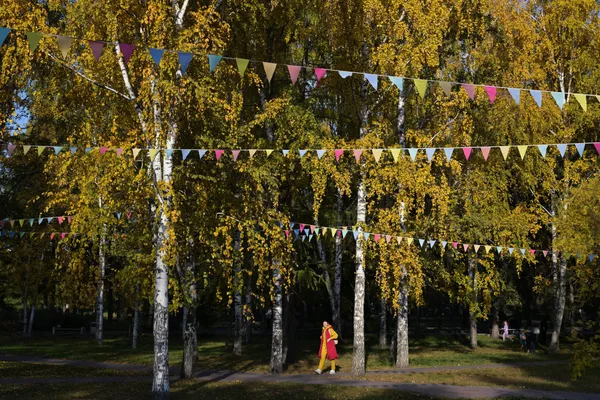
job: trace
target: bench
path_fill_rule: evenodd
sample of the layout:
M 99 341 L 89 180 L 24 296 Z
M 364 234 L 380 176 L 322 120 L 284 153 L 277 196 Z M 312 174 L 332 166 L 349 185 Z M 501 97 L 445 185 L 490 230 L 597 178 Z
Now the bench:
M 84 327 L 78 328 L 66 328 L 56 327 L 56 326 L 52 328 L 52 334 L 54 335 L 62 333 L 71 334 L 81 334 L 81 335 L 85 334 L 85 329 Z

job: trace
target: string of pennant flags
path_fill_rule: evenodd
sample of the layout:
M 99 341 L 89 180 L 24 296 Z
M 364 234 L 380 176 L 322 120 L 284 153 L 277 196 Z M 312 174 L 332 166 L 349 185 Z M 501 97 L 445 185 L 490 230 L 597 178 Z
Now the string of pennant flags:
M 231 154 L 233 161 L 237 161 L 241 154 L 247 154 L 250 160 L 258 153 L 263 153 L 268 157 L 275 152 L 289 158 L 296 153 L 301 159 L 308 154 L 315 154 L 320 160 L 328 153 L 332 153 L 338 163 L 344 154 L 350 153 L 359 163 L 366 153 L 370 152 L 378 163 L 384 152 L 391 154 L 395 162 L 407 153 L 414 162 L 419 154 L 425 154 L 430 163 L 437 151 L 443 151 L 448 162 L 456 152 L 462 153 L 466 161 L 470 160 L 475 150 L 479 151 L 486 162 L 492 150 L 499 150 L 505 160 L 507 160 L 511 149 L 516 149 L 523 160 L 529 148 L 537 149 L 543 158 L 547 157 L 548 148 L 555 147 L 563 158 L 564 158 L 569 147 L 574 148 L 579 156 L 582 157 L 586 146 L 592 146 L 596 150 L 596 154 L 600 154 L 600 142 L 581 142 L 577 143 L 541 144 L 494 146 L 433 147 L 420 148 L 374 148 L 352 149 L 301 149 L 294 151 L 287 149 L 188 149 L 174 148 L 170 149 L 158 148 L 134 148 L 130 150 L 134 160 L 138 158 L 142 151 L 147 152 L 151 160 L 164 152 L 165 157 L 170 158 L 176 153 L 180 154 L 183 162 L 192 154 L 197 154 L 200 160 L 207 154 L 213 155 L 218 162 L 224 154 Z M 4 150 L 9 157 L 14 155 L 17 149 L 21 149 L 24 156 L 35 148 L 39 157 L 47 150 L 57 155 L 64 151 L 74 154 L 80 150 L 87 154 L 96 150 L 102 155 L 114 152 L 119 158 L 125 154 L 125 148 L 93 147 L 77 147 L 38 145 L 9 144 L 0 145 L 0 150 Z
M 308 241 L 317 240 L 322 236 L 330 235 L 332 238 L 336 236 L 343 238 L 350 237 L 356 241 L 360 238 L 368 242 L 371 238 L 376 244 L 391 243 L 396 243 L 400 246 L 404 243 L 408 246 L 415 244 L 423 251 L 427 249 L 433 250 L 438 247 L 443 251 L 449 246 L 455 250 L 460 251 L 461 248 L 465 254 L 472 249 L 475 254 L 479 253 L 480 249 L 484 249 L 485 253 L 495 250 L 499 255 L 503 252 L 508 252 L 511 257 L 517 248 L 523 257 L 530 256 L 534 257 L 539 253 L 545 258 L 553 252 L 549 250 L 529 249 L 506 246 L 497 246 L 467 243 L 435 239 L 427 239 L 368 232 L 359 229 L 355 226 L 329 227 L 297 222 L 289 222 L 289 229 L 284 229 L 286 238 L 295 240 Z M 587 254 L 587 260 L 592 263 L 596 256 L 595 254 Z M 284 225 L 280 222 L 277 224 L 283 229 Z M 566 258 L 570 258 L 571 254 L 565 253 Z M 561 251 L 557 250 L 553 251 L 557 254 Z M 579 259 L 581 254 L 576 254 Z
M 181 74 L 185 73 L 194 56 L 208 57 L 210 73 L 214 72 L 221 60 L 235 61 L 240 75 L 243 76 L 249 64 L 262 64 L 267 79 L 270 83 L 278 65 L 286 66 L 292 84 L 296 83 L 301 70 L 312 70 L 318 83 L 329 73 L 337 73 L 343 80 L 353 75 L 362 75 L 367 80 L 374 90 L 378 90 L 380 78 L 387 79 L 402 92 L 404 87 L 404 81 L 411 81 L 419 94 L 423 99 L 431 83 L 439 85 L 446 95 L 450 96 L 454 86 L 461 87 L 474 101 L 476 88 L 483 88 L 490 102 L 494 104 L 499 89 L 506 90 L 518 105 L 521 101 L 521 92 L 529 92 L 538 106 L 542 107 L 543 93 L 549 93 L 559 108 L 563 109 L 566 102 L 571 96 L 578 102 L 583 110 L 587 112 L 587 105 L 588 97 L 596 98 L 600 102 L 600 95 L 519 88 L 438 80 L 413 78 L 335 69 L 284 64 L 211 54 L 202 54 L 166 49 L 145 47 L 124 43 L 117 43 L 124 62 L 128 63 L 135 49 L 146 49 L 158 68 L 165 52 L 178 54 Z M 62 56 L 66 59 L 74 40 L 83 40 L 87 42 L 94 57 L 98 62 L 106 45 L 115 45 L 115 43 L 106 41 L 81 39 L 67 36 L 36 32 L 25 32 L 31 52 L 34 52 L 43 36 L 55 37 Z M 13 29 L 0 26 L 0 47 Z
M 0 219 L 0 229 L 3 229 L 5 225 L 14 228 L 16 224 L 22 228 L 28 225 L 31 227 L 38 226 L 49 225 L 54 222 L 59 223 L 57 224 L 61 225 L 65 222 L 68 226 L 72 223 L 74 216 L 45 216 L 41 217 L 14 219 L 4 218 L 6 219 Z M 119 221 L 123 218 L 130 220 L 134 212 L 128 211 L 126 212 L 114 212 L 113 214 Z

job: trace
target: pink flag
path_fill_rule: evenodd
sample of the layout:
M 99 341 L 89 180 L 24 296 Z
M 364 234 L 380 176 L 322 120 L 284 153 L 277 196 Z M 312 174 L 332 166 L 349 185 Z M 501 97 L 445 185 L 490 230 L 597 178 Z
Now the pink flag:
M 496 96 L 496 94 L 497 88 L 492 86 L 485 86 L 485 91 L 486 91 L 491 102 L 494 103 Z
M 64 220 L 64 217 L 63 216 L 59 216 L 58 218 L 57 216 L 57 219 L 60 225 L 61 224 L 62 224 Z
M 54 237 L 56 233 L 54 232 L 53 231 L 50 235 L 50 236 L 51 241 Z
M 463 248 L 465 252 L 468 250 L 469 246 L 469 244 L 467 244 L 463 243 Z
M 344 151 L 345 150 L 340 149 L 336 149 L 334 152 L 336 160 L 337 161 L 339 162 L 340 157 L 343 155 Z
M 61 232 L 61 239 L 64 239 L 66 237 L 67 233 L 63 232 L 62 234 Z
M 224 150 L 215 150 L 216 160 L 218 161 L 223 153 L 224 153 Z
M 314 71 L 317 78 L 317 82 L 321 82 L 319 81 L 324 77 L 326 73 L 326 69 L 322 68 L 314 68 Z
M 127 219 L 129 220 L 131 218 L 132 212 L 127 212 Z
M 288 71 L 293 85 L 294 84 L 295 84 L 297 80 L 301 67 L 299 66 L 288 65 Z
M 299 225 L 300 231 L 303 231 L 305 227 L 305 224 L 300 223 Z
M 547 257 L 548 251 L 546 250 L 541 251 L 543 252 L 544 257 Z
M 117 156 L 120 157 L 122 154 L 124 150 L 123 148 L 117 148 L 116 151 Z
M 239 155 L 240 151 L 241 150 L 232 150 L 233 160 L 236 161 Z
M 285 232 L 286 238 L 286 239 L 289 238 L 290 231 L 288 230 L 283 231 Z
M 71 224 L 73 218 L 72 216 L 68 216 L 67 219 L 68 224 Z
M 342 237 L 342 232 L 339 228 L 337 231 L 337 235 L 338 237 Z
M 104 155 L 108 149 L 107 147 L 100 147 L 99 151 L 101 155 Z
M 314 233 L 316 226 L 314 225 L 310 225 L 310 232 L 313 233 Z
M 457 249 L 458 243 L 456 242 L 452 242 L 452 246 L 456 249 Z
M 104 48 L 105 44 L 104 42 L 92 41 L 88 41 L 88 42 L 96 61 L 98 61 L 102 54 L 103 48 Z
M 463 150 L 463 152 L 465 156 L 466 160 L 470 160 L 469 159 L 472 149 L 471 147 L 464 147 Z
M 356 149 L 358 150 L 354 150 L 354 155 L 357 163 L 360 163 L 360 158 L 362 154 L 363 150 L 361 149 Z
M 375 234 L 374 237 L 375 242 L 377 243 L 379 240 L 381 236 L 380 234 Z
M 594 145 L 595 149 L 596 149 L 598 154 L 600 154 L 600 142 L 595 142 Z
M 385 238 L 387 243 L 390 243 L 391 237 L 391 235 L 386 235 Z
M 530 249 L 531 256 L 532 255 L 534 255 L 536 251 L 535 249 Z
M 8 154 L 10 157 L 17 146 L 13 144 L 8 144 L 7 146 Z
M 484 159 L 485 160 L 487 161 L 489 155 L 490 149 L 490 147 L 481 147 L 481 151 L 483 155 Z
M 462 84 L 462 86 L 465 90 L 469 96 L 472 100 L 474 99 L 475 91 L 474 85 L 470 84 Z
M 130 44 L 120 43 L 119 46 L 120 52 L 122 53 L 125 64 L 128 64 L 130 58 L 135 48 L 135 45 Z

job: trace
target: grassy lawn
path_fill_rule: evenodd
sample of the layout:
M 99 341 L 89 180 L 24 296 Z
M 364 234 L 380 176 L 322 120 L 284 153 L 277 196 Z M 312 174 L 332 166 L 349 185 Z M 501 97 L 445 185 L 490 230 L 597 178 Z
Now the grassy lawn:
M 39 378 L 62 377 L 91 377 L 114 376 L 148 376 L 149 372 L 139 371 L 106 369 L 82 367 L 78 367 L 62 365 L 58 366 L 39 363 L 23 362 L 6 362 L 0 361 L 0 378 Z
M 478 386 L 503 387 L 517 389 L 533 389 L 600 393 L 600 382 L 598 378 L 600 374 L 600 369 L 587 371 L 583 378 L 576 381 L 571 381 L 570 368 L 566 365 L 548 365 L 532 367 L 501 367 L 476 370 L 450 371 L 446 372 L 397 374 L 382 374 L 368 375 L 359 379 L 391 382 L 425 384 L 429 383 L 468 386 Z M 341 376 L 337 378 L 344 379 Z
M 370 388 L 362 388 L 338 386 L 314 385 L 251 383 L 228 382 L 218 383 L 206 383 L 205 382 L 177 382 L 172 385 L 171 391 L 173 400 L 217 400 L 250 399 L 273 400 L 277 399 L 296 400 L 322 399 L 331 400 L 404 400 L 415 399 L 428 400 L 433 398 L 412 393 Z M 117 400 L 144 399 L 150 398 L 150 385 L 145 383 L 130 383 L 126 385 L 104 384 L 79 384 L 0 386 L 0 399 L 20 399 L 69 400 L 76 399 L 80 400 L 97 399 Z M 502 397 L 515 400 L 518 398 Z
M 531 361 L 539 361 L 568 358 L 570 351 L 569 345 L 563 345 L 561 354 L 550 355 L 541 350 L 534 354 L 520 353 L 518 342 L 504 342 L 481 336 L 479 349 L 474 351 L 468 348 L 466 341 L 461 338 L 446 336 L 424 336 L 410 338 L 410 363 L 413 367 L 486 364 Z M 98 347 L 93 339 L 81 338 L 35 338 L 26 341 L 16 338 L 0 338 L 0 354 L 10 354 L 31 355 L 58 358 L 88 360 L 151 365 L 153 361 L 152 337 L 145 336 L 139 339 L 138 350 L 131 349 L 129 338 L 105 339 L 104 347 Z M 226 369 L 251 372 L 269 372 L 270 339 L 257 337 L 252 344 L 243 346 L 243 355 L 239 357 L 228 353 L 225 349 L 223 340 L 199 339 L 199 360 L 198 367 L 204 369 Z M 297 358 L 286 367 L 286 373 L 310 373 L 317 365 L 318 338 L 311 340 L 304 338 L 297 341 Z M 388 349 L 379 349 L 375 337 L 367 337 L 367 370 L 384 370 L 394 368 L 388 354 Z M 338 347 L 340 358 L 337 363 L 341 371 L 348 371 L 351 365 L 352 345 L 351 340 L 347 340 Z M 181 362 L 182 352 L 181 338 L 171 337 L 169 345 L 169 355 L 170 365 L 177 365 Z

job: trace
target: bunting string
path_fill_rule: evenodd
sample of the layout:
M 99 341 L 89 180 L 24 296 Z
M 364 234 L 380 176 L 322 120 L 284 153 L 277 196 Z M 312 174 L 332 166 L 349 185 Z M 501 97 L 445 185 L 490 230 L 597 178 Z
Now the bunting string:
M 587 112 L 587 105 L 588 97 L 596 98 L 600 102 L 600 95 L 579 93 L 519 88 L 503 86 L 418 78 L 326 68 L 278 63 L 235 57 L 167 49 L 153 48 L 124 43 L 84 39 L 67 36 L 45 33 L 20 31 L 12 28 L 0 27 L 0 46 L 4 43 L 11 31 L 25 32 L 32 53 L 36 50 L 42 37 L 55 37 L 63 59 L 67 58 L 69 51 L 74 40 L 88 41 L 90 49 L 96 60 L 99 60 L 106 45 L 117 45 L 127 65 L 135 49 L 145 49 L 158 68 L 165 52 L 176 53 L 180 64 L 180 71 L 184 75 L 194 56 L 208 57 L 209 71 L 214 72 L 221 60 L 235 61 L 239 74 L 243 76 L 249 64 L 262 65 L 268 81 L 271 81 L 278 65 L 286 66 L 292 84 L 296 83 L 301 70 L 312 71 L 318 83 L 329 73 L 336 73 L 340 78 L 345 79 L 353 75 L 361 75 L 367 80 L 374 90 L 378 90 L 378 83 L 380 78 L 387 79 L 401 91 L 404 91 L 404 81 L 412 81 L 416 91 L 423 99 L 431 84 L 437 84 L 448 97 L 455 86 L 463 89 L 471 99 L 475 98 L 476 88 L 482 88 L 490 102 L 494 103 L 497 97 L 498 89 L 506 90 L 516 104 L 520 104 L 522 91 L 529 92 L 536 104 L 541 108 L 544 93 L 550 94 L 557 106 L 562 110 L 567 100 L 573 97 L 579 104 L 583 110 Z
M 315 154 L 319 160 L 327 154 L 333 154 L 337 162 L 347 153 L 351 154 L 358 163 L 369 151 L 378 163 L 383 153 L 390 153 L 395 162 L 401 157 L 409 156 L 414 162 L 419 154 L 426 156 L 430 163 L 437 152 L 443 152 L 448 162 L 456 153 L 461 154 L 467 162 L 471 159 L 476 149 L 486 162 L 492 150 L 499 151 L 506 162 L 511 151 L 516 149 L 521 159 L 524 159 L 529 149 L 537 150 L 542 157 L 546 158 L 549 148 L 555 148 L 564 159 L 569 148 L 574 148 L 579 157 L 583 157 L 586 146 L 593 146 L 597 155 L 600 154 L 600 142 L 581 142 L 577 143 L 541 144 L 494 146 L 433 147 L 397 148 L 363 148 L 359 149 L 337 148 L 303 149 L 292 151 L 288 149 L 210 149 L 152 148 L 146 147 L 127 150 L 134 160 L 138 158 L 142 151 L 146 152 L 152 161 L 158 154 L 164 154 L 165 157 L 170 158 L 176 153 L 180 154 L 183 162 L 192 154 L 197 154 L 200 160 L 208 154 L 213 155 L 218 162 L 224 154 L 230 154 L 233 161 L 237 161 L 242 153 L 247 154 L 250 160 L 259 152 L 263 153 L 268 157 L 275 152 L 286 157 L 297 155 L 302 158 L 309 154 Z M 81 151 L 87 154 L 93 151 L 97 151 L 102 155 L 109 153 L 115 153 L 119 158 L 125 154 L 125 148 L 101 147 L 77 147 L 38 145 L 26 145 L 8 143 L 0 146 L 0 150 L 5 152 L 8 157 L 18 154 L 27 155 L 33 148 L 39 157 L 47 150 L 56 155 L 65 151 L 71 154 Z M 17 149 L 22 150 L 16 153 Z

